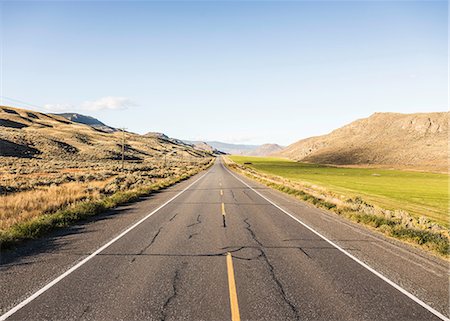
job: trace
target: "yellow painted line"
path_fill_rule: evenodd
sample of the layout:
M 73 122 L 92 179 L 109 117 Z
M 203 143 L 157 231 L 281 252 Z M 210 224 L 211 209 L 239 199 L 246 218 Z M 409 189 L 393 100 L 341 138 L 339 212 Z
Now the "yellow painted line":
M 226 213 L 225 212 L 225 206 L 223 202 L 222 202 L 221 206 L 222 210 L 222 214 L 224 217 Z
M 220 190 L 220 195 L 223 196 L 223 190 Z
M 227 259 L 227 270 L 228 274 L 229 292 L 230 299 L 231 315 L 231 320 L 234 321 L 240 321 L 240 316 L 238 302 L 236 287 L 234 273 L 232 258 L 231 252 L 230 254 L 228 251 L 226 261 Z

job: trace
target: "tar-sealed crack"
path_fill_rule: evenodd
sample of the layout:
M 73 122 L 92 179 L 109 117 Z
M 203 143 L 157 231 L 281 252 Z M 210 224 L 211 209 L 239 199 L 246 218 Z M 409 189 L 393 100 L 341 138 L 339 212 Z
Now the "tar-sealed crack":
M 145 253 L 143 252 L 150 247 L 154 243 L 156 239 L 159 235 L 162 229 L 162 228 L 161 226 L 153 237 L 149 244 L 143 249 L 141 250 L 139 254 Z
M 233 191 L 234 190 L 230 190 L 232 197 L 234 200 L 235 201 L 237 202 L 237 200 Z
M 310 256 L 303 248 L 299 247 L 298 248 L 299 250 L 309 258 L 310 258 Z
M 251 196 L 248 194 L 246 190 L 243 190 L 243 193 L 251 200 L 253 200 Z
M 176 270 L 174 276 L 172 280 L 172 294 L 167 298 L 162 307 L 161 317 L 161 321 L 162 321 L 166 320 L 167 316 L 167 308 L 173 300 L 174 300 L 178 293 L 178 289 L 180 278 L 180 271 L 186 267 L 187 263 L 188 262 L 182 262 L 182 267 Z
M 79 318 L 80 319 L 81 319 L 87 314 L 91 311 L 91 306 L 88 305 L 83 311 Z
M 164 226 L 161 226 L 151 240 L 148 245 L 145 246 L 140 252 L 135 255 L 139 256 L 137 255 L 142 255 L 148 248 L 152 246 L 159 235 L 163 227 Z M 173 221 L 178 214 L 179 213 L 175 213 L 169 220 L 169 221 Z M 136 259 L 136 257 L 134 257 L 131 261 L 132 264 Z
M 196 222 L 189 225 L 187 225 L 187 227 L 191 227 L 202 223 L 200 219 L 201 215 L 199 214 L 197 217 Z
M 257 244 L 261 246 L 261 251 L 263 247 L 263 245 L 257 238 L 254 232 L 251 228 L 251 224 L 248 222 L 248 218 L 247 218 L 245 219 L 244 220 L 244 224 L 245 222 L 247 226 L 245 227 L 249 232 L 251 235 L 253 239 Z
M 248 218 L 244 219 L 244 223 L 246 223 L 246 228 L 249 232 L 253 239 L 260 247 L 261 254 L 257 258 L 262 258 L 268 267 L 268 269 L 272 278 L 277 285 L 279 291 L 282 297 L 285 302 L 290 308 L 295 316 L 296 320 L 300 320 L 300 317 L 298 309 L 295 306 L 289 299 L 286 294 L 286 293 L 282 284 L 276 275 L 273 266 L 270 262 L 264 250 L 263 244 L 259 241 L 251 227 L 251 225 L 248 221 Z
M 193 233 L 189 235 L 188 238 L 189 239 L 190 239 L 195 236 L 199 234 L 197 233 Z
M 161 226 L 148 244 L 136 255 L 141 255 L 151 246 L 152 246 L 156 239 L 159 235 L 162 229 L 162 227 Z M 136 257 L 135 257 L 130 261 L 133 262 L 136 260 Z

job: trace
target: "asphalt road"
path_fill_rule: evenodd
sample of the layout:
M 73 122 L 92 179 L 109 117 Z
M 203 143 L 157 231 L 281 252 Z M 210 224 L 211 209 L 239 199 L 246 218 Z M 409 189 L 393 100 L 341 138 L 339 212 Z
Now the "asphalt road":
M 81 225 L 29 244 L 25 249 L 2 255 L 0 300 L 2 317 L 11 320 L 341 320 L 440 320 L 448 315 L 448 267 L 445 263 L 371 233 L 322 211 L 310 208 L 302 203 L 232 174 L 218 161 L 208 171 L 148 199 Z

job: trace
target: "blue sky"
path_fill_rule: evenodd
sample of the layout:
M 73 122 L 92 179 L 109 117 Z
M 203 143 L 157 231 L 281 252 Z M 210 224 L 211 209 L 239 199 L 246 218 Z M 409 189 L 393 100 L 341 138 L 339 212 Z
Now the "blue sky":
M 446 1 L 267 1 L 131 2 L 3 1 L 1 5 L 2 70 L 1 97 L 2 103 L 47 111 L 74 111 L 93 116 L 113 126 L 125 127 L 134 132 L 160 131 L 177 138 L 211 140 L 240 143 L 258 143 L 273 142 L 286 145 L 299 139 L 328 132 L 358 118 L 366 117 L 375 112 L 426 112 L 447 110 L 448 66 L 447 54 L 448 12 Z M 17 103 L 11 99 L 27 102 L 33 106 Z

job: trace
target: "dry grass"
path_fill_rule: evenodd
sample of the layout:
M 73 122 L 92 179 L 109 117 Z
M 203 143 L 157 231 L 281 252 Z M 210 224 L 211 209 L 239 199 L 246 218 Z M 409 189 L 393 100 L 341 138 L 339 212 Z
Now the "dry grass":
M 78 201 L 90 199 L 99 199 L 101 195 L 99 190 L 105 186 L 107 182 L 101 182 L 83 183 L 73 182 L 59 185 L 55 185 L 34 190 L 0 196 L 0 230 L 6 230 L 15 224 L 22 222 L 31 220 L 45 213 L 52 213 Z
M 173 160 L 167 161 L 166 166 L 158 162 L 127 163 L 124 171 L 120 170 L 120 162 L 116 161 L 95 162 L 76 162 L 66 161 L 50 162 L 42 160 L 33 160 L 5 158 L 0 158 L 0 221 L 0 230 L 4 231 L 10 228 L 15 224 L 31 220 L 43 214 L 52 213 L 78 202 L 88 200 L 97 200 L 121 191 L 133 190 L 165 180 L 188 175 L 205 166 L 211 160 L 206 158 L 198 159 L 194 162 L 184 162 Z
M 195 163 L 177 163 L 172 160 L 171 164 L 163 168 L 157 164 L 129 164 L 125 171 L 117 171 L 107 170 L 108 176 L 103 174 L 99 176 L 78 170 L 70 177 L 77 181 L 61 182 L 60 175 L 54 175 L 54 171 L 48 175 L 42 172 L 29 171 L 29 175 L 36 174 L 38 180 L 15 192 L 3 193 L 0 197 L 0 243 L 2 247 L 6 247 L 25 239 L 38 237 L 57 227 L 65 227 L 77 221 L 115 207 L 126 202 L 133 201 L 158 189 L 164 188 L 189 177 L 204 169 L 212 164 L 212 158 L 204 158 Z M 22 180 L 24 173 L 17 173 L 17 182 Z M 53 184 L 48 184 L 52 178 L 56 179 Z M 111 163 L 104 163 L 105 167 L 111 166 Z M 64 173 L 67 169 L 60 168 Z
M 140 135 L 132 133 L 106 133 L 87 126 L 69 121 L 61 117 L 10 107 L 0 106 L 0 242 L 9 243 L 23 239 L 36 237 L 58 226 L 63 226 L 144 195 L 157 189 L 171 185 L 198 172 L 210 164 L 213 156 L 209 153 L 159 135 Z M 125 134 L 125 169 L 121 169 L 121 145 Z

